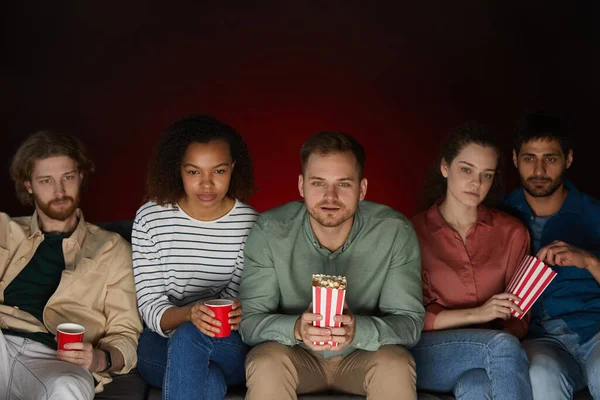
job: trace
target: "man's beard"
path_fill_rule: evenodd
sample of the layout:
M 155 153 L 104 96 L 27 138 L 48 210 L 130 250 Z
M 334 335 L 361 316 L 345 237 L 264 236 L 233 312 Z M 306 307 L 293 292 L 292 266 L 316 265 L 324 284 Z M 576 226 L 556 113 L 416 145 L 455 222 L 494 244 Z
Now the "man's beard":
M 353 216 L 353 213 L 349 212 L 347 208 L 344 204 L 335 202 L 322 202 L 307 210 L 309 211 L 310 216 L 314 219 L 321 225 L 325 227 L 331 227 L 329 228 L 337 227 L 341 225 Z M 320 209 L 322 207 L 326 207 L 331 206 L 337 207 L 340 209 L 336 212 L 337 216 L 333 217 L 328 217 L 326 212 Z
M 74 198 L 69 196 L 65 196 L 61 198 L 57 198 L 45 203 L 39 198 L 34 194 L 34 197 L 36 205 L 46 216 L 54 220 L 65 221 L 71 217 L 79 206 L 80 197 L 78 196 Z M 67 201 L 70 203 L 67 207 L 63 207 L 59 209 L 52 207 L 56 203 L 60 202 L 63 201 Z
M 553 194 L 561 187 L 563 183 L 562 174 L 554 180 L 550 178 L 541 176 L 532 176 L 525 179 L 521 176 L 521 182 L 524 189 L 528 193 L 533 197 L 547 197 Z M 536 187 L 532 182 L 529 182 L 533 180 L 542 180 L 546 181 L 551 182 L 550 187 Z

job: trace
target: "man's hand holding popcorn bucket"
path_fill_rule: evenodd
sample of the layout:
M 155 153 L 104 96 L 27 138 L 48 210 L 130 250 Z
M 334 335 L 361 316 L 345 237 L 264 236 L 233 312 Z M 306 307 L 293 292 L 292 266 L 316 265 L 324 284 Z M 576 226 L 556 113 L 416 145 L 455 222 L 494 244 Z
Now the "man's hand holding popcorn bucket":
M 297 340 L 304 342 L 308 347 L 315 351 L 322 351 L 326 350 L 339 351 L 352 342 L 355 334 L 355 320 L 345 301 L 345 295 L 347 283 L 345 277 L 317 274 L 312 277 L 313 300 L 309 307 L 296 322 L 294 329 L 294 334 Z

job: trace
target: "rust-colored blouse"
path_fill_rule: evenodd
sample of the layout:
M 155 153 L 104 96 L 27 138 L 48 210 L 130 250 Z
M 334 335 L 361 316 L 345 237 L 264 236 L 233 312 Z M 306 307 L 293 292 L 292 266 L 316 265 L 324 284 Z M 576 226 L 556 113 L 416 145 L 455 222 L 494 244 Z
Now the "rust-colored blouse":
M 492 295 L 502 293 L 505 289 L 524 256 L 529 253 L 530 240 L 527 228 L 517 219 L 505 213 L 479 205 L 478 210 L 478 221 L 467 234 L 465 244 L 460 237 L 446 222 L 439 211 L 439 201 L 426 211 L 415 216 L 412 221 L 420 243 L 422 262 L 423 301 L 426 309 L 424 328 L 425 332 L 433 329 L 435 319 L 442 310 L 473 308 L 484 304 Z M 522 320 L 513 317 L 506 321 L 496 320 L 486 324 L 474 326 L 480 328 L 502 328 L 519 338 L 525 336 L 529 322 L 529 312 Z

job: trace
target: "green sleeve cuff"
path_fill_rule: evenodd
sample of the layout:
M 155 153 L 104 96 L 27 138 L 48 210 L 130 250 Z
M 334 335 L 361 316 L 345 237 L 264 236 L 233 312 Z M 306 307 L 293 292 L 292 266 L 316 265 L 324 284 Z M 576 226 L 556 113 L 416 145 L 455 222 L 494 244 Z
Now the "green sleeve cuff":
M 244 342 L 252 347 L 262 343 L 271 341 L 291 346 L 295 345 L 299 343 L 294 336 L 294 325 L 299 316 L 294 315 L 276 314 L 264 314 L 260 316 L 252 316 L 246 320 L 242 320 L 240 327 L 240 333 Z
M 358 349 L 370 351 L 375 351 L 379 349 L 380 345 L 378 339 L 378 334 L 375 326 L 370 316 L 355 315 L 355 334 L 352 346 Z
M 297 320 L 300 316 L 290 315 L 282 315 L 280 319 L 277 322 L 278 325 L 280 325 L 280 329 L 281 335 L 284 341 L 283 344 L 292 346 L 301 343 L 301 342 L 296 339 L 294 333 L 294 327 Z

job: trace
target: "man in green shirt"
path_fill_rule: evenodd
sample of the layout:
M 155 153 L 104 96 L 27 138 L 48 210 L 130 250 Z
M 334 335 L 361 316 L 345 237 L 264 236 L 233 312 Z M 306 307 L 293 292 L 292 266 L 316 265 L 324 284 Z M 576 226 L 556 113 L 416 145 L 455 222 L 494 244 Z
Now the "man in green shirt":
M 321 132 L 310 138 L 301 149 L 302 173 L 299 177 L 298 188 L 305 202 L 292 202 L 262 214 L 249 234 L 245 248 L 245 267 L 240 289 L 240 299 L 244 311 L 240 329 L 243 340 L 254 347 L 246 359 L 248 399 L 297 399 L 297 394 L 332 390 L 367 396 L 371 399 L 416 399 L 416 377 L 414 361 L 406 349 L 419 341 L 425 313 L 421 297 L 420 253 L 417 238 L 410 222 L 402 215 L 386 206 L 366 201 L 367 181 L 363 176 L 366 155 L 362 146 L 351 136 L 338 132 Z M 337 328 L 320 328 L 312 325 L 322 316 L 312 313 L 312 274 L 342 275 L 347 278 L 346 304 L 343 314 L 334 318 L 343 325 Z M 313 344 L 328 341 L 337 342 L 338 346 Z

